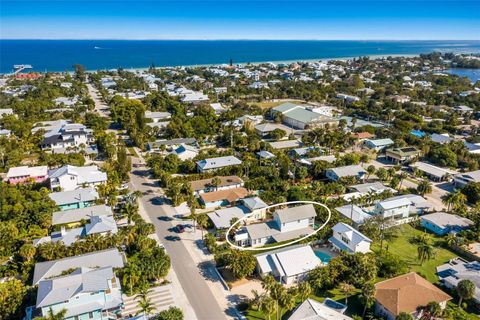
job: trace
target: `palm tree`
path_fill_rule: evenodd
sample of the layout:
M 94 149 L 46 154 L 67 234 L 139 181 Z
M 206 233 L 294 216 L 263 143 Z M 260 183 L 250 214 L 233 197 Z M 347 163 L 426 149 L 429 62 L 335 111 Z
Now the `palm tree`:
M 458 239 L 454 233 L 449 233 L 445 238 L 445 243 L 450 247 L 452 247 L 458 244 Z
M 339 288 L 345 296 L 345 304 L 348 308 L 348 297 L 354 292 L 355 288 L 354 286 L 348 283 L 344 282 L 343 282 L 341 283 L 340 284 L 340 288 Z
M 451 211 L 452 208 L 456 208 L 460 207 L 466 203 L 467 199 L 465 195 L 458 190 L 455 191 L 451 193 L 449 193 L 442 197 L 442 202 L 447 205 L 447 211 Z
M 458 302 L 459 307 L 461 307 L 462 301 L 471 299 L 474 295 L 476 290 L 476 286 L 475 285 L 472 281 L 467 279 L 462 279 L 457 285 L 456 290 L 459 297 L 459 304 Z
M 138 313 L 137 311 L 137 315 L 142 313 L 148 318 L 149 315 L 153 313 L 156 309 L 155 305 L 152 303 L 151 299 L 147 296 L 140 296 L 137 305 L 140 309 L 140 310 Z
M 275 302 L 272 298 L 268 296 L 264 296 L 261 300 L 259 306 L 260 309 L 265 316 L 265 320 L 268 317 L 269 320 L 271 319 L 271 315 L 275 310 Z
M 398 189 L 401 189 L 403 184 L 404 179 L 408 178 L 407 177 L 407 174 L 404 172 L 402 172 L 398 174 L 399 180 L 400 178 L 400 183 Z
M 432 259 L 435 256 L 436 252 L 434 248 L 431 243 L 431 239 L 427 237 L 426 233 L 420 237 L 418 246 L 417 247 L 417 254 L 421 264 L 423 264 L 424 261 Z
M 260 308 L 261 301 L 263 298 L 263 294 L 261 294 L 256 290 L 251 290 L 251 292 L 253 296 L 249 301 L 249 305 L 253 308 L 257 309 L 258 311 Z
M 67 310 L 65 309 L 63 309 L 56 313 L 55 314 L 51 307 L 49 310 L 47 314 L 47 316 L 36 318 L 38 320 L 62 320 L 64 319 L 67 312 Z
M 305 281 L 301 281 L 297 288 L 297 294 L 300 299 L 302 302 L 306 300 L 310 295 L 312 293 L 312 289 L 309 282 Z
M 364 309 L 362 314 L 362 318 L 365 318 L 366 309 L 372 306 L 375 300 L 375 294 L 376 292 L 375 287 L 373 283 L 368 282 L 363 285 L 361 293 L 361 297 L 363 301 L 364 305 Z
M 421 196 L 425 196 L 424 195 L 432 192 L 432 187 L 431 183 L 427 180 L 422 180 L 419 184 L 418 183 L 417 190 Z
M 123 208 L 122 209 L 122 213 L 126 215 L 127 216 L 128 224 L 130 224 L 133 219 L 138 212 L 138 207 L 136 204 L 136 203 L 127 202 Z
M 294 308 L 296 304 L 296 298 L 294 294 L 288 292 L 284 292 L 279 298 L 280 312 L 277 316 L 278 316 L 278 319 L 280 319 L 283 313 L 283 309 L 287 309 L 285 310 L 288 311 Z
M 123 272 L 122 284 L 124 287 L 128 285 L 129 290 L 129 294 L 133 294 L 133 287 L 137 285 L 140 280 L 140 272 L 136 266 L 128 264 L 124 269 Z
M 376 170 L 375 166 L 371 165 L 370 165 L 366 168 L 367 174 L 367 180 L 369 179 L 370 175 L 374 174 Z
M 196 213 L 197 201 L 193 193 L 190 193 L 187 199 L 187 204 L 190 210 L 190 216 L 193 221 L 194 228 L 194 232 L 196 232 L 196 220 L 197 216 Z
M 202 241 L 204 237 L 204 231 L 208 226 L 208 216 L 205 214 L 201 214 L 196 217 L 196 220 L 198 224 L 202 229 Z

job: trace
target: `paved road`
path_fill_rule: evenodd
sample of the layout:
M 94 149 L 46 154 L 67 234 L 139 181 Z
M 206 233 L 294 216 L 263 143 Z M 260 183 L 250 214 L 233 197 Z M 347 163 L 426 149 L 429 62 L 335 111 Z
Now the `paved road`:
M 95 111 L 97 112 L 104 117 L 109 117 L 109 108 L 107 104 L 103 102 L 103 101 L 97 89 L 93 87 L 92 83 L 87 83 L 87 87 L 90 97 L 94 100 L 95 104 Z
M 192 259 L 188 251 L 178 236 L 169 230 L 174 226 L 175 222 L 170 221 L 168 217 L 174 213 L 174 209 L 170 206 L 162 205 L 158 197 L 161 190 L 153 185 L 153 180 L 149 179 L 148 168 L 139 163 L 139 158 L 131 158 L 134 166 L 131 176 L 131 184 L 135 190 L 139 190 L 145 194 L 141 199 L 142 205 L 155 227 L 158 236 L 164 245 L 171 259 L 172 265 L 177 275 L 183 289 L 199 320 L 222 320 L 227 318 L 225 313 L 220 307 L 201 273 L 198 267 Z

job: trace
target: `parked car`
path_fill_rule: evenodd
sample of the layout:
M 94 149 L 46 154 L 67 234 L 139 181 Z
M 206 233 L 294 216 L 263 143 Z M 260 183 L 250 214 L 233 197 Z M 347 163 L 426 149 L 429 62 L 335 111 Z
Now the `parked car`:
M 185 232 L 185 226 L 184 226 L 181 224 L 177 224 L 175 228 L 175 230 L 177 233 L 181 233 Z

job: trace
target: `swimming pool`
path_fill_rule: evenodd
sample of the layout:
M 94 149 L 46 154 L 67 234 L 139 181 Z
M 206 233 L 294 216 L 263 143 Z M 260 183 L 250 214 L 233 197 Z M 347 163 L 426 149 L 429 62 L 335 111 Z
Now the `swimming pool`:
M 324 252 L 315 250 L 315 254 L 323 263 L 328 264 L 328 263 L 332 258 L 332 256 Z

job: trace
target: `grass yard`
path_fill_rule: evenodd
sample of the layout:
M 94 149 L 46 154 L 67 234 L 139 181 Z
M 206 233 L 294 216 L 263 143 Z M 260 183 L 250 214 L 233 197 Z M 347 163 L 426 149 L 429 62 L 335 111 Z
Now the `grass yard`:
M 138 155 L 133 147 L 129 147 L 128 150 L 131 156 L 136 157 L 138 157 Z
M 436 275 L 436 267 L 447 262 L 458 255 L 442 247 L 444 241 L 442 237 L 438 237 L 432 234 L 429 234 L 432 238 L 434 242 L 434 246 L 437 251 L 435 258 L 426 261 L 421 265 L 417 257 L 417 246 L 409 241 L 416 236 L 424 233 L 408 224 L 399 226 L 400 229 L 396 238 L 391 241 L 387 242 L 388 246 L 388 251 L 394 254 L 398 255 L 408 263 L 412 271 L 416 272 L 428 280 L 433 283 L 438 284 L 438 279 Z M 379 242 L 372 244 L 372 250 L 376 251 L 379 250 Z M 386 244 L 384 242 L 384 249 L 386 248 Z

